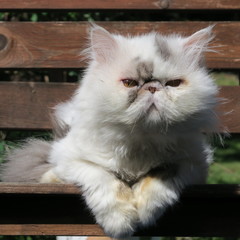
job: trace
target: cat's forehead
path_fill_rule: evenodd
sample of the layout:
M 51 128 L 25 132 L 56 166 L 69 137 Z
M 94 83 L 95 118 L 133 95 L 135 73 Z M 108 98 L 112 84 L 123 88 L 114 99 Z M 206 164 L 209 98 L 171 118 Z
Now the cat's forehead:
M 137 76 L 140 78 L 147 78 L 152 76 L 154 69 L 154 65 L 156 65 L 155 61 L 157 59 L 161 61 L 168 61 L 171 57 L 171 51 L 166 38 L 158 34 L 153 35 L 153 34 L 150 36 L 146 36 L 146 39 L 143 38 L 142 40 L 148 40 L 147 42 L 145 41 L 141 41 L 142 45 L 143 46 L 139 46 L 138 50 L 138 54 L 135 58 L 134 56 L 132 63 L 133 62 L 136 69 Z
M 136 65 L 136 70 L 137 78 L 140 79 L 144 79 L 151 78 L 153 73 L 153 69 L 154 65 L 152 61 L 145 61 L 140 59 L 140 57 L 136 57 L 134 60 Z
M 165 60 L 169 59 L 171 55 L 170 47 L 169 46 L 167 42 L 167 39 L 159 35 L 156 35 L 155 38 L 155 43 L 154 41 L 156 48 L 156 54 L 160 55 L 158 56 L 164 59 Z
M 146 55 L 150 54 L 154 56 L 155 55 L 159 55 L 157 56 L 163 59 L 166 60 L 171 56 L 171 46 L 169 46 L 170 43 L 172 39 L 168 36 L 164 36 L 156 33 L 152 33 L 148 35 L 146 35 L 138 36 L 129 40 L 129 50 L 137 51 L 140 55 Z
M 172 69 L 171 73 L 175 75 L 175 69 L 177 69 L 179 57 L 175 57 L 172 47 L 172 43 L 168 37 L 157 34 L 150 34 L 152 35 L 142 36 L 139 38 L 135 38 L 129 39 L 129 46 L 126 42 L 127 48 L 124 52 L 124 60 L 123 62 L 126 67 L 125 70 L 125 74 L 127 77 L 145 80 L 152 78 L 159 78 L 161 77 L 166 78 L 170 77 L 171 78 L 169 69 Z

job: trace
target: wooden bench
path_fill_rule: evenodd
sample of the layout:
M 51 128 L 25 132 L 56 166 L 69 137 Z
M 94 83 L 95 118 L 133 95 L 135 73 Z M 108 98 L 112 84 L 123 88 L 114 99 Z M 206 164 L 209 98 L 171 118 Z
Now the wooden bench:
M 48 81 L 42 82 L 4 82 L 5 79 L 0 79 L 0 129 L 9 131 L 16 130 L 50 130 L 49 112 L 52 106 L 61 101 L 68 99 L 76 87 L 76 83 L 61 82 L 64 75 L 63 70 L 77 70 L 85 67 L 85 63 L 79 60 L 79 53 L 84 48 L 87 22 L 17 22 L 0 22 L 0 66 L 2 70 L 19 70 L 24 71 L 41 69 L 48 72 Z M 97 12 L 108 15 L 110 10 L 116 13 L 121 12 L 122 16 L 130 11 L 134 16 L 138 16 L 138 20 L 147 19 L 148 14 L 158 20 L 153 22 L 147 21 L 106 21 L 97 23 L 112 32 L 129 33 L 134 34 L 148 32 L 152 30 L 164 33 L 170 33 L 174 32 L 188 34 L 212 24 L 216 24 L 214 31 L 216 35 L 215 43 L 218 47 L 219 54 L 211 52 L 207 54 L 207 66 L 214 70 L 232 71 L 239 72 L 240 66 L 240 22 L 231 17 L 240 13 L 240 0 L 194 0 L 132 0 L 108 1 L 94 0 L 90 1 L 76 0 L 41 0 L 37 1 L 29 0 L 0 0 L 0 9 L 7 12 L 20 11 L 24 12 L 41 11 L 49 12 L 62 11 Z M 69 185 L 0 183 L 0 235 L 79 235 L 104 236 L 102 229 L 96 224 L 83 203 L 79 202 L 80 196 L 79 191 L 75 186 Z M 170 209 L 155 227 L 145 229 L 135 234 L 139 236 L 217 236 L 235 237 L 240 236 L 240 185 L 199 185 L 186 188 L 178 204 Z M 221 111 L 232 113 L 223 117 L 222 122 L 232 134 L 240 133 L 240 86 L 226 86 L 221 88 L 220 96 L 229 99 L 227 103 L 221 106 Z M 190 20 L 184 22 L 180 21 L 169 21 L 177 14 Z M 59 77 L 58 81 L 53 82 L 55 76 Z M 197 17 L 202 21 L 195 21 Z

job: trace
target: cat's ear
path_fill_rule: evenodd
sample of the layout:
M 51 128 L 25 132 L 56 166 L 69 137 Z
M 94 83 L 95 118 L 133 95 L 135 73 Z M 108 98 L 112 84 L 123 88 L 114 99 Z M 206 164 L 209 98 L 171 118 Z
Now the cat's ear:
M 211 40 L 214 38 L 212 31 L 212 30 L 214 26 L 210 26 L 208 27 L 203 29 L 199 31 L 198 31 L 189 37 L 188 36 L 185 40 L 184 47 L 187 48 L 196 48 L 196 47 L 201 50 L 205 50 L 203 49 L 206 48 Z
M 208 27 L 203 29 L 184 39 L 183 45 L 184 51 L 185 53 L 196 60 L 200 60 L 202 53 L 209 51 L 210 51 L 209 47 L 209 43 L 214 37 L 212 30 L 214 26 L 210 26 Z
M 100 63 L 102 62 L 106 62 L 111 61 L 113 57 L 117 47 L 117 43 L 112 34 L 111 35 L 108 31 L 101 27 L 97 25 L 92 25 L 92 27 L 90 31 L 90 39 L 92 54 L 93 58 Z

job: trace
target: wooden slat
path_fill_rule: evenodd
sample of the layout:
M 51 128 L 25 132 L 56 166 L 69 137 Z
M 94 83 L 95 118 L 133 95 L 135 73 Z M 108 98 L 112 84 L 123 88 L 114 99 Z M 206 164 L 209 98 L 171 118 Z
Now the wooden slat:
M 0 25 L 0 68 L 79 68 L 87 66 L 81 59 L 80 53 L 86 45 L 87 24 L 82 22 L 61 22 L 55 23 L 51 22 L 39 22 L 35 23 L 25 22 L 2 22 Z M 153 30 L 164 34 L 179 33 L 186 35 L 191 34 L 196 31 L 212 24 L 216 24 L 214 31 L 216 37 L 213 45 L 218 47 L 214 49 L 220 52 L 218 53 L 211 52 L 207 54 L 207 64 L 209 68 L 218 68 L 235 69 L 240 68 L 240 47 L 239 43 L 240 35 L 240 22 L 151 22 L 101 22 L 100 25 L 112 32 L 139 34 L 148 32 Z
M 51 129 L 52 127 L 50 121 L 50 113 L 53 107 L 57 104 L 70 98 L 77 86 L 76 84 L 66 83 L 48 83 L 46 84 L 30 82 L 32 83 L 18 83 L 0 82 L 0 94 L 1 98 L 0 103 L 0 128 L 33 129 Z
M 46 184 L 30 183 L 26 184 L 22 183 L 11 183 L 1 182 L 0 185 L 0 194 L 34 194 L 80 194 L 80 189 L 74 185 L 68 184 Z
M 175 9 L 240 9 L 240 4 L 238 0 L 204 0 L 206 1 L 198 0 L 193 1 L 191 0 L 135 0 L 104 0 L 87 0 L 89 1 L 81 0 L 73 0 L 69 1 L 61 0 L 51 0 L 53 1 L 45 0 L 10 0 L 0 0 L 1 9 L 20 9 L 24 10 L 45 9 L 43 10 L 52 9 L 74 10 L 85 9 L 99 9 L 97 10 L 106 9 L 114 9 L 123 10 L 128 9 L 157 10 L 162 8 Z
M 240 86 L 230 87 L 232 86 L 226 86 L 221 88 L 220 97 L 221 97 L 223 101 L 219 108 L 219 112 L 222 114 L 221 118 L 222 126 L 227 128 L 225 129 L 231 133 L 240 133 Z
M 73 235 L 88 236 L 105 236 L 104 232 L 103 231 L 99 225 L 93 224 L 0 224 L 0 234 L 3 235 L 55 235 L 57 236 L 66 235 L 75 236 Z
M 81 235 L 104 236 L 104 233 L 100 227 L 94 224 L 95 221 L 80 198 L 79 190 L 71 185 L 22 184 L 7 184 L 0 183 L 0 204 L 5 207 L 1 209 L 0 220 L 0 235 Z M 240 185 L 195 185 L 186 189 L 178 203 L 167 211 L 165 215 L 160 219 L 155 227 L 148 228 L 137 232 L 136 235 L 141 236 L 215 236 L 235 237 L 240 236 L 240 224 L 239 217 L 240 207 L 239 203 L 240 197 Z M 66 188 L 71 189 L 70 193 Z M 33 194 L 33 190 L 38 191 Z M 40 191 L 36 190 L 38 186 Z
M 32 129 L 47 130 L 52 128 L 50 121 L 50 113 L 52 108 L 58 103 L 66 100 L 70 98 L 77 86 L 76 84 L 68 83 L 23 83 L 0 82 L 0 94 L 1 98 L 0 105 L 0 128 L 15 129 Z M 240 133 L 240 87 L 236 86 L 234 87 L 226 86 L 221 88 L 220 97 L 226 99 L 225 104 L 221 104 L 219 111 L 223 113 L 228 113 L 222 116 L 222 125 L 227 127 L 228 131 L 234 133 Z
M 67 195 L 76 195 L 80 194 L 80 188 L 72 184 L 49 184 L 43 183 L 45 184 L 35 183 L 16 183 L 0 182 L 0 194 L 31 194 L 40 195 L 45 194 L 58 195 L 62 194 Z M 240 196 L 240 185 L 224 184 L 205 184 L 201 185 L 188 186 L 184 193 L 185 197 L 195 197 L 199 196 L 204 197 L 226 197 L 230 195 L 236 196 Z

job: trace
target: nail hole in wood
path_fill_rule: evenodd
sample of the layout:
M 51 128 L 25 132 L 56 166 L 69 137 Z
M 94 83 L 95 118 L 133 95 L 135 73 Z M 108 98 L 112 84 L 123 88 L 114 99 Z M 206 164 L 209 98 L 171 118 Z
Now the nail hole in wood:
M 8 39 L 2 34 L 0 34 L 0 51 L 4 49 L 6 46 L 8 42 Z

